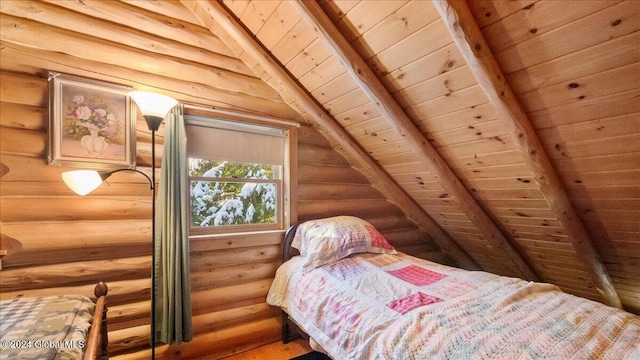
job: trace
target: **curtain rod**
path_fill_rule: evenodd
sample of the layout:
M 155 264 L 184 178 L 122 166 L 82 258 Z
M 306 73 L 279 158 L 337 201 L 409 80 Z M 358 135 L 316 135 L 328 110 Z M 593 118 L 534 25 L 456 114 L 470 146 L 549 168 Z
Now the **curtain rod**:
M 284 125 L 292 127 L 299 127 L 302 125 L 300 123 L 293 121 L 284 120 L 266 116 L 235 111 L 231 110 L 227 110 L 214 108 L 210 108 L 186 103 L 182 103 L 186 109 L 200 110 L 212 113 L 212 114 L 220 116 L 222 121 L 226 118 L 233 117 L 244 119 L 252 120 L 256 120 L 268 123 Z

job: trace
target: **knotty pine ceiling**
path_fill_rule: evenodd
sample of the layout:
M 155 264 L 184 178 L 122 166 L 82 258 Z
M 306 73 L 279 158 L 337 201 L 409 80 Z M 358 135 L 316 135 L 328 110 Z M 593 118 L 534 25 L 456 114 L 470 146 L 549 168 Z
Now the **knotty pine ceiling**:
M 323 0 L 316 2 L 272 1 L 147 1 L 118 1 L 1 1 L 3 54 L 25 54 L 37 58 L 40 51 L 54 51 L 69 64 L 80 58 L 103 64 L 106 74 L 135 72 L 138 81 L 177 93 L 181 100 L 207 105 L 241 109 L 246 100 L 261 104 L 265 114 L 294 119 L 316 125 L 351 164 L 369 177 L 375 186 L 438 242 L 443 250 L 464 263 L 457 254 L 465 253 L 485 271 L 554 283 L 569 293 L 615 305 L 617 298 L 627 310 L 640 313 L 640 49 L 640 1 L 485 1 Z M 29 36 L 33 27 L 48 32 L 43 37 Z M 4 63 L 2 67 L 25 71 L 19 63 Z

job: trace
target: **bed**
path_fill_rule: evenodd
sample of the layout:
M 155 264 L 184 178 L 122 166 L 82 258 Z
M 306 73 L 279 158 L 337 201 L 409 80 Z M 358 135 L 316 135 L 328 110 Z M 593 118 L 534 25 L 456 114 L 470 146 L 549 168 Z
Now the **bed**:
M 283 259 L 267 297 L 267 303 L 283 309 L 283 342 L 289 341 L 292 323 L 310 337 L 311 346 L 337 360 L 358 359 L 640 359 L 640 318 L 629 313 L 565 293 L 553 285 L 500 276 L 478 271 L 468 271 L 431 262 L 397 252 L 372 225 L 356 217 L 341 216 L 305 222 L 288 230 L 285 236 Z
M 88 297 L 81 295 L 63 295 L 36 297 L 18 297 L 0 302 L 0 335 L 1 339 L 0 358 L 5 359 L 53 359 L 57 360 L 76 359 L 108 359 L 107 346 L 107 316 L 106 297 L 108 290 L 107 285 L 101 282 L 94 287 L 95 303 Z

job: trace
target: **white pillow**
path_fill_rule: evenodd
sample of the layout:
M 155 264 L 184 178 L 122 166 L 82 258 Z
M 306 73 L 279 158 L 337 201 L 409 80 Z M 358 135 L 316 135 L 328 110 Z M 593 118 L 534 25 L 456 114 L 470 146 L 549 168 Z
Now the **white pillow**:
M 359 218 L 351 216 L 338 216 L 327 218 L 307 221 L 299 225 L 291 246 L 299 250 L 301 256 L 305 261 L 304 268 L 308 270 L 336 261 L 355 253 L 379 253 L 396 254 L 396 251 L 378 231 L 369 223 Z

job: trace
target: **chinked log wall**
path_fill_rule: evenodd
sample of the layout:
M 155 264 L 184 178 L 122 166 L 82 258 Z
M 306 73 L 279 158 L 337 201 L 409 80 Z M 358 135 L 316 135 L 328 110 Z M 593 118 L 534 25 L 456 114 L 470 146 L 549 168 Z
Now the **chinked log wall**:
M 92 294 L 93 284 L 100 279 L 109 283 L 109 349 L 114 359 L 148 359 L 150 276 L 150 222 L 151 200 L 146 180 L 136 173 L 119 173 L 110 178 L 110 186 L 101 188 L 87 197 L 77 197 L 62 183 L 60 175 L 67 168 L 46 165 L 47 123 L 47 79 L 3 70 L 0 74 L 0 146 L 2 249 L 8 249 L 0 278 L 1 298 L 68 293 Z M 163 346 L 158 349 L 158 358 L 184 359 L 200 357 L 219 358 L 280 339 L 279 312 L 265 303 L 265 297 L 280 260 L 281 232 L 257 236 L 206 238 L 191 241 L 194 341 L 180 346 Z M 297 210 L 299 221 L 342 214 L 361 216 L 371 222 L 400 250 L 438 261 L 448 261 L 430 239 L 405 218 L 399 210 L 370 186 L 368 181 L 331 148 L 328 142 L 312 128 L 303 126 L 299 131 L 298 197 Z M 137 143 L 137 160 L 140 170 L 149 172 L 150 141 L 144 122 L 139 120 Z

